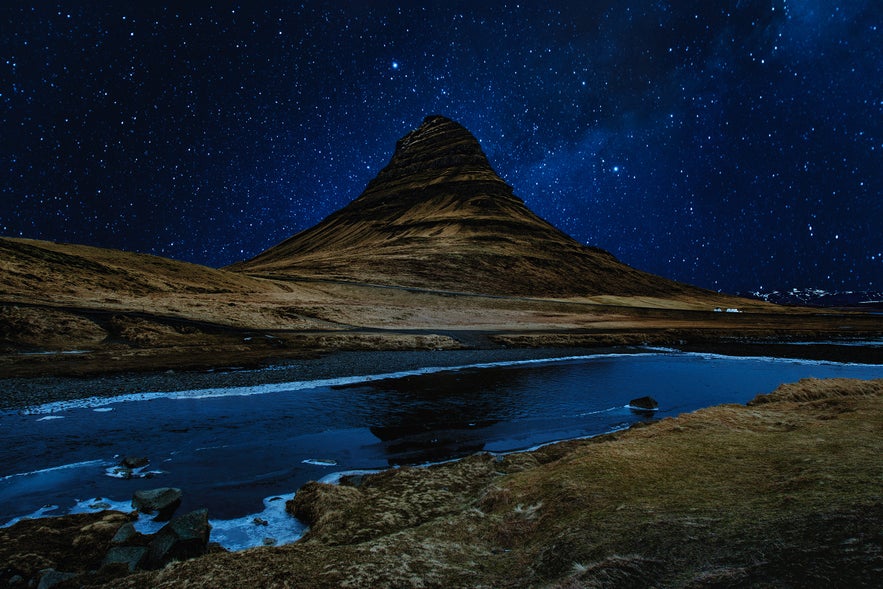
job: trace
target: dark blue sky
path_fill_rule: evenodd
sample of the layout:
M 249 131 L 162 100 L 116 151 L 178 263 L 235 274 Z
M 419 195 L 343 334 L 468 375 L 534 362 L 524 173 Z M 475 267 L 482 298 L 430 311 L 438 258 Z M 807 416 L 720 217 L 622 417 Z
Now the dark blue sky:
M 162 9 L 152 3 L 3 5 L 0 9 L 0 234 L 90 244 L 146 252 L 217 266 L 253 256 L 350 202 L 390 159 L 396 141 L 429 114 L 446 114 L 478 136 L 493 166 L 534 211 L 582 242 L 603 247 L 635 267 L 709 288 L 734 290 L 804 287 L 862 289 L 883 287 L 883 4 L 876 0 L 609 1 L 578 3 L 429 3 L 425 8 L 376 2 L 223 4 Z

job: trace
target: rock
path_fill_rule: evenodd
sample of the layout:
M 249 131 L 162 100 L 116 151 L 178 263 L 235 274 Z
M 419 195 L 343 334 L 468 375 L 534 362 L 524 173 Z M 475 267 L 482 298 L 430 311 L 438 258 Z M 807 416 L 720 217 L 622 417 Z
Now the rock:
M 259 517 L 255 517 L 252 522 L 256 525 L 263 526 L 268 526 L 269 522 L 268 521 L 264 519 Z
M 183 560 L 202 555 L 207 551 L 209 537 L 211 527 L 208 522 L 208 512 L 205 508 L 175 518 L 156 533 L 148 546 L 147 556 L 144 567 L 153 569 L 160 568 L 172 560 Z
M 89 505 L 89 509 L 102 510 L 109 510 L 112 506 L 108 503 L 104 501 L 97 501 Z
M 120 462 L 120 466 L 130 469 L 140 468 L 147 465 L 149 462 L 148 458 L 142 457 L 127 456 Z
M 181 502 L 182 492 L 179 488 L 159 488 L 157 489 L 136 491 L 133 496 L 132 503 L 132 507 L 143 513 L 150 514 L 158 512 L 154 520 L 159 521 L 168 521 Z
M 277 541 L 275 538 L 269 537 L 265 537 L 262 542 L 264 546 L 272 546 L 276 545 Z
M 658 410 L 658 403 L 654 398 L 647 396 L 633 399 L 629 402 L 629 408 L 645 411 L 654 411 Z
M 20 575 L 13 575 L 9 580 L 8 584 L 13 587 L 24 583 L 24 578 Z
M 361 486 L 364 480 L 366 475 L 362 474 L 355 474 L 353 475 L 344 475 L 341 479 L 340 484 L 343 485 L 355 487 L 357 488 Z
M 133 523 L 127 522 L 119 528 L 111 540 L 111 543 L 117 545 L 124 544 L 137 534 Z
M 149 548 L 142 546 L 115 546 L 108 551 L 101 565 L 105 566 L 119 563 L 127 565 L 129 572 L 133 572 L 141 566 Z
M 70 573 L 58 571 L 50 568 L 42 570 L 40 580 L 37 589 L 48 589 L 62 582 L 77 576 L 75 573 Z

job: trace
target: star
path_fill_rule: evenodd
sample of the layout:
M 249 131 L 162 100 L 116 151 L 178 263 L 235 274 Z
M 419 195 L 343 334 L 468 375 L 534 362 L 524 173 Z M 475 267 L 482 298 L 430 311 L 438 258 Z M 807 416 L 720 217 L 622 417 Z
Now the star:
M 446 3 L 393 7 L 371 2 L 357 8 L 309 1 L 207 13 L 197 8 L 144 8 L 136 18 L 115 5 L 99 10 L 89 4 L 69 10 L 0 2 L 0 17 L 17 25 L 0 31 L 0 125 L 11 137 L 0 144 L 0 233 L 153 253 L 217 267 L 248 258 L 316 223 L 357 197 L 389 159 L 397 141 L 431 113 L 455 118 L 475 135 L 496 170 L 533 211 L 583 243 L 604 248 L 629 265 L 670 278 L 730 292 L 767 288 L 883 289 L 883 263 L 876 251 L 883 228 L 883 167 L 877 165 L 883 140 L 879 79 L 881 3 L 840 3 L 837 11 L 808 10 L 796 4 L 740 3 L 723 11 L 712 3 L 645 2 L 629 9 L 612 0 L 546 8 L 538 4 L 507 10 L 502 2 L 480 3 L 468 12 Z

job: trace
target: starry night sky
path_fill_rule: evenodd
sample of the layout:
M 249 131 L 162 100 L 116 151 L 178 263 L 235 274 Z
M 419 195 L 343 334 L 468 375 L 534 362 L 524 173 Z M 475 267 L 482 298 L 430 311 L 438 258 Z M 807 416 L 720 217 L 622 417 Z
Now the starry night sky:
M 728 291 L 800 287 L 864 289 L 883 287 L 883 5 L 879 0 L 600 1 L 524 3 L 437 2 L 421 7 L 380 2 L 199 4 L 164 9 L 145 2 L 47 4 L 3 3 L 0 14 L 0 234 L 89 244 L 152 253 L 214 266 L 245 259 L 314 224 L 356 197 L 392 156 L 396 140 L 436 112 L 459 121 L 479 139 L 494 168 L 535 212 L 582 242 L 603 247 L 634 267 L 705 287 Z

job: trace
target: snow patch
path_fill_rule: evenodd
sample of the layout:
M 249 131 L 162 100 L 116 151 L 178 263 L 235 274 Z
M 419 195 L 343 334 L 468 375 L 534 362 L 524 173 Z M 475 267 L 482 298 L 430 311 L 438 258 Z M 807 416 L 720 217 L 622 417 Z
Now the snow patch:
M 307 464 L 318 466 L 337 466 L 338 462 L 332 459 L 321 459 L 310 458 L 302 460 L 302 463 Z
M 280 545 L 292 543 L 302 537 L 307 528 L 295 518 L 287 513 L 285 509 L 286 500 L 279 495 L 268 497 L 263 500 L 264 508 L 261 512 L 229 520 L 209 520 L 212 527 L 210 540 L 218 543 L 228 550 L 241 550 L 258 546 Z
M 14 478 L 19 477 L 36 476 L 64 470 L 97 466 L 103 466 L 107 465 L 107 462 L 102 460 L 93 460 L 89 461 L 86 461 L 61 465 L 37 470 L 0 476 L 0 481 L 5 481 Z

